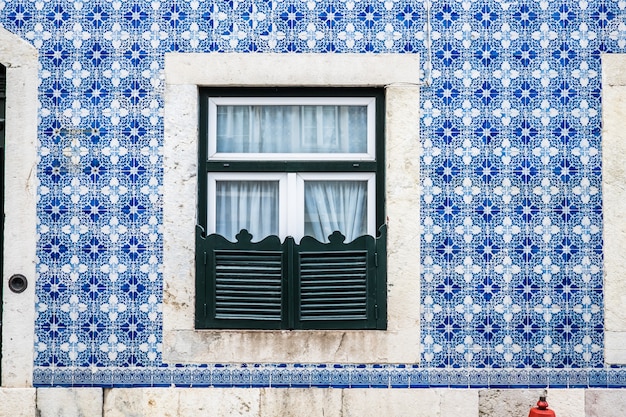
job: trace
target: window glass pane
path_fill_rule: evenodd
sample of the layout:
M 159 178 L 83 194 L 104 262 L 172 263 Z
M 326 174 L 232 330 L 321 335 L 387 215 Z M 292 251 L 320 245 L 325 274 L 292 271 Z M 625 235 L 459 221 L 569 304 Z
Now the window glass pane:
M 322 242 L 328 242 L 328 236 L 335 231 L 340 231 L 346 238 L 346 243 L 360 236 L 367 234 L 367 181 L 305 181 L 304 193 L 305 203 L 305 224 L 304 231 L 305 235 L 312 236 Z
M 217 109 L 217 152 L 222 153 L 367 153 L 367 106 L 363 105 L 218 105 Z
M 235 236 L 243 229 L 247 229 L 253 236 L 253 241 L 259 241 L 270 235 L 278 235 L 279 231 L 279 181 L 227 181 L 217 180 L 216 185 L 216 233 L 221 235 L 230 240 L 235 242 Z

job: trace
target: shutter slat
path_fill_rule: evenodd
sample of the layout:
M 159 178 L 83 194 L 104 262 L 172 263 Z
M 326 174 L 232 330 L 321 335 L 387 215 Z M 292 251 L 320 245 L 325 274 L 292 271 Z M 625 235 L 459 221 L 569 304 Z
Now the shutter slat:
M 251 295 L 247 294 L 241 295 L 234 294 L 232 293 L 228 295 L 222 295 L 217 297 L 218 301 L 232 302 L 237 301 L 248 301 L 251 303 L 263 304 L 268 305 L 275 305 L 275 303 L 269 302 L 262 303 L 269 295 L 269 297 L 279 294 L 274 292 L 275 293 L 265 292 L 267 293 L 262 293 Z
M 337 288 L 336 290 L 332 287 L 330 288 L 323 288 L 324 291 L 315 291 L 315 299 L 322 297 L 335 298 L 342 298 L 340 297 L 349 298 L 358 298 L 363 295 L 363 291 L 351 291 L 344 288 Z M 308 300 L 306 299 L 307 294 L 303 294 L 302 299 L 304 301 Z
M 337 283 L 349 283 L 356 284 L 362 282 L 362 274 L 346 274 L 345 276 L 339 277 L 332 275 L 336 271 L 330 271 L 326 274 L 304 274 L 308 284 L 314 285 L 318 284 L 323 285 Z
M 271 277 L 270 279 L 266 278 L 258 278 L 258 276 L 253 274 L 245 274 L 241 275 L 236 275 L 230 276 L 226 275 L 226 276 L 220 279 L 219 284 L 236 285 L 243 286 L 248 285 L 250 281 L 250 277 L 254 278 L 255 287 L 262 286 L 266 285 L 267 286 L 277 285 L 275 280 L 272 278 L 280 278 L 280 275 L 276 275 Z
M 305 275 L 310 278 L 325 279 L 329 279 L 334 278 L 338 268 L 336 269 L 327 268 L 329 269 L 310 271 L 303 271 L 301 275 Z M 345 268 L 342 272 L 342 277 L 346 277 L 347 280 L 351 277 L 358 279 L 361 277 L 362 273 L 360 270 L 345 270 Z

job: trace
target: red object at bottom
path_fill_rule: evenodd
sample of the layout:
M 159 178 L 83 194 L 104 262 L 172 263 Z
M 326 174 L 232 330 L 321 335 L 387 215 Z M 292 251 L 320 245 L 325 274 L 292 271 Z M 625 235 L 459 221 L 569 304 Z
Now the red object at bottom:
M 548 404 L 545 397 L 540 397 L 539 401 L 537 402 L 537 406 L 531 409 L 528 417 L 556 417 L 555 411 L 548 409 Z

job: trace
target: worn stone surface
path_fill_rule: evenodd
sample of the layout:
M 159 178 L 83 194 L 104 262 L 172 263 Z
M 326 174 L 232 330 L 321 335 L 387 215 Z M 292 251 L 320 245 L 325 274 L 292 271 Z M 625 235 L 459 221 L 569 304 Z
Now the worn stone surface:
M 34 417 L 36 412 L 36 388 L 0 388 L 0 416 L 15 417 Z
M 417 363 L 420 359 L 419 309 L 414 308 L 415 300 L 419 300 L 419 268 L 413 268 L 419 246 L 419 223 L 414 221 L 414 215 L 419 210 L 419 153 L 419 92 L 418 55 L 391 55 L 384 59 L 360 54 L 347 56 L 319 54 L 280 56 L 279 60 L 290 61 L 289 65 L 277 63 L 275 56 L 243 54 L 220 54 L 217 60 L 210 55 L 167 54 L 165 72 L 166 85 L 164 115 L 164 164 L 163 203 L 164 207 L 163 248 L 164 293 L 163 312 L 163 361 L 173 363 L 242 363 Z M 386 85 L 386 178 L 388 227 L 388 331 L 228 331 L 194 330 L 195 285 L 194 276 L 196 205 L 188 203 L 196 200 L 197 128 L 198 124 L 197 85 L 262 85 L 344 85 L 348 80 L 350 85 Z M 274 83 L 257 70 L 265 65 L 273 67 L 272 76 L 283 77 L 284 82 Z M 293 73 L 293 68 L 306 68 L 306 73 Z M 348 71 L 348 78 L 340 73 Z M 337 64 L 328 63 L 337 58 Z
M 542 390 L 481 390 L 479 393 L 479 417 L 512 416 L 527 416 L 531 407 L 535 405 Z
M 542 389 L 479 390 L 471 389 L 335 389 L 229 388 L 115 388 L 102 390 L 94 388 L 76 388 L 8 389 L 3 387 L 0 391 L 0 416 L 76 417 L 190 417 L 203 416 L 228 417 L 235 416 L 258 417 L 272 416 L 289 417 L 382 417 L 499 417 L 503 416 L 526 417 L 542 393 Z M 626 417 L 626 397 L 624 389 L 549 389 L 548 402 L 558 417 Z
M 626 416 L 626 392 L 622 389 L 590 389 L 585 391 L 585 417 L 622 417 Z
M 102 417 L 103 394 L 101 388 L 39 388 L 37 391 L 37 407 L 38 417 Z
M 162 388 L 164 389 L 118 389 L 106 390 L 103 417 L 129 417 L 220 416 L 341 417 L 392 417 L 396 416 L 429 417 L 478 417 L 478 390 L 416 389 L 275 389 L 270 388 L 260 389 Z
M 477 417 L 479 410 L 479 391 L 472 389 L 441 389 L 436 391 L 440 394 L 439 409 L 439 414 L 433 414 L 441 417 Z M 520 417 L 526 417 L 525 415 Z
M 342 417 L 400 417 L 404 416 L 419 417 L 443 416 L 440 413 L 440 405 L 441 393 L 436 390 L 394 389 L 351 389 L 343 391 L 343 400 Z M 467 414 L 468 417 L 472 417 L 472 414 Z
M 553 409 L 558 417 L 585 417 L 585 389 L 550 389 L 548 393 L 548 397 L 547 399 L 551 409 Z
M 234 416 L 244 416 L 259 417 L 259 389 L 216 389 L 194 388 L 149 388 L 143 389 L 133 388 L 105 389 L 103 417 L 161 417 Z
M 610 54 L 602 54 L 603 84 L 606 86 L 622 86 L 626 85 L 626 67 L 624 63 L 626 56 L 625 54 L 610 53 Z
M 603 107 L 602 112 L 603 131 L 602 136 L 602 163 L 603 167 L 602 188 L 603 195 L 604 287 L 605 328 L 606 332 L 605 347 L 605 359 L 608 363 L 617 364 L 626 363 L 626 350 L 624 343 L 626 339 L 626 311 L 623 307 L 626 303 L 626 280 L 623 275 L 626 268 L 626 214 L 623 208 L 623 203 L 626 199 L 626 166 L 623 161 L 623 157 L 626 153 L 626 72 L 626 54 L 619 54 L 615 56 L 602 55 L 602 65 L 604 86 L 602 96 Z
M 245 57 L 245 66 L 238 54 L 223 54 L 212 56 L 205 54 L 184 53 L 186 54 L 166 54 L 166 66 L 175 65 L 175 70 L 168 75 L 168 82 L 176 84 L 185 84 L 235 86 L 300 86 L 304 85 L 339 86 L 360 86 L 383 85 L 391 83 L 415 83 L 418 77 L 419 55 L 408 56 L 399 54 L 295 54 L 251 54 Z
M 626 364 L 626 331 L 612 331 L 606 330 L 604 342 L 605 344 L 605 361 L 610 364 Z M 617 307 L 616 305 L 622 297 L 619 293 L 611 295 L 611 300 L 607 300 L 605 303 L 605 309 L 607 312 L 612 311 Z M 621 286 L 620 282 L 619 283 L 611 284 L 611 286 Z M 619 323 L 613 323 L 614 327 L 618 327 Z M 605 274 L 605 280 L 609 279 Z
M 157 389 L 132 389 L 119 389 L 105 390 L 104 401 L 104 410 L 103 415 L 107 417 L 138 417 L 143 416 L 166 417 L 174 417 L 179 416 L 179 403 L 180 393 L 178 389 L 171 389 L 167 388 Z
M 207 390 L 200 388 L 196 389 L 178 389 L 180 393 L 178 411 L 180 416 L 230 416 L 234 417 L 243 416 L 255 417 L 261 415 L 260 410 L 260 389 L 250 388 L 239 388 L 227 389 L 226 393 L 219 389 Z
M 164 290 L 163 301 L 163 321 L 164 345 L 168 347 L 167 334 L 174 330 L 194 330 L 195 271 L 194 267 L 196 214 L 198 110 L 196 100 L 189 99 L 198 95 L 197 85 L 168 85 L 165 92 L 165 100 L 168 104 L 165 108 L 164 121 L 165 136 L 164 149 L 164 166 L 169 168 L 164 170 L 163 229 L 164 236 L 163 259 Z M 168 351 L 164 348 L 164 357 Z
M 19 120 L 19 123 L 6 123 L 6 129 L 4 191 L 6 197 L 4 204 L 4 233 L 3 274 L 2 280 L 3 290 L 2 361 L 2 384 L 6 387 L 30 387 L 32 380 L 34 355 L 35 289 L 35 255 L 37 236 L 36 224 L 37 150 L 37 106 L 32 103 L 37 103 L 38 69 L 38 61 L 37 50 L 25 41 L 3 29 L 0 29 L 0 62 L 7 67 L 6 76 L 6 120 Z M 23 275 L 28 279 L 29 286 L 24 292 L 17 294 L 10 291 L 7 284 L 10 276 L 18 273 Z
M 260 416 L 300 417 L 305 415 L 308 417 L 342 417 L 342 403 L 344 390 L 338 389 L 264 389 L 261 391 L 260 406 Z

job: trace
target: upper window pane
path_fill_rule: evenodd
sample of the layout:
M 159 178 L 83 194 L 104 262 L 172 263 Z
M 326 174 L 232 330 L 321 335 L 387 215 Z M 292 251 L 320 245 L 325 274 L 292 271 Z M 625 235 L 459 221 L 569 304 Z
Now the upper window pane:
M 375 116 L 374 99 L 367 97 L 346 97 L 334 98 L 312 97 L 293 98 L 277 97 L 248 97 L 210 98 L 209 119 L 215 120 L 209 133 L 209 159 L 222 157 L 230 159 L 319 159 L 374 159 L 374 144 Z

